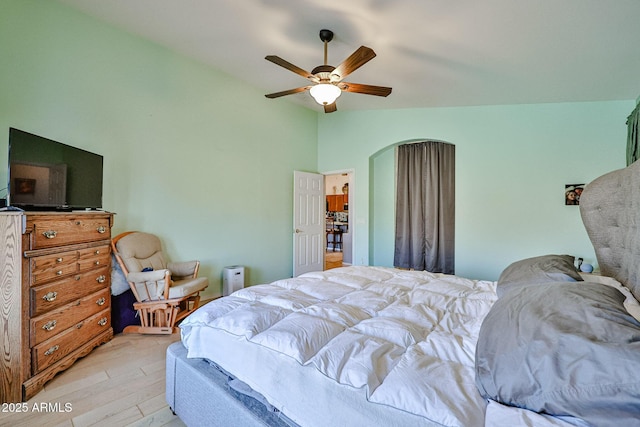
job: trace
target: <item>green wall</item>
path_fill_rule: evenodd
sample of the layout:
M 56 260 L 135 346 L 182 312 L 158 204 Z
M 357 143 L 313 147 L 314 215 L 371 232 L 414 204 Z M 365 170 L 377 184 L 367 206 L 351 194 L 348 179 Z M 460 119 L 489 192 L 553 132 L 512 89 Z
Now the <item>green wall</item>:
M 564 184 L 586 183 L 603 173 L 625 166 L 626 118 L 635 105 L 630 101 L 392 110 L 346 112 L 319 116 L 319 171 L 353 168 L 355 182 L 350 192 L 354 198 L 350 212 L 354 217 L 355 264 L 393 265 L 394 201 L 394 144 L 417 139 L 436 139 L 456 144 L 456 273 L 466 277 L 496 279 L 507 264 L 520 258 L 551 253 L 568 253 L 585 258 L 585 262 L 596 263 L 595 255 L 582 224 L 577 206 L 564 206 Z
M 111 27 L 58 3 L 34 0 L 3 0 L 0 12 L 0 163 L 0 182 L 6 183 L 6 148 L 10 126 L 105 155 L 104 208 L 116 213 L 114 233 L 129 230 L 142 230 L 156 233 L 162 237 L 171 258 L 177 261 L 197 258 L 202 261 L 202 273 L 210 278 L 211 285 L 204 297 L 220 294 L 221 270 L 226 265 L 245 264 L 247 283 L 251 285 L 292 275 L 292 207 L 293 169 L 315 171 L 317 164 L 317 113 L 290 104 L 266 99 L 261 91 L 159 46 Z

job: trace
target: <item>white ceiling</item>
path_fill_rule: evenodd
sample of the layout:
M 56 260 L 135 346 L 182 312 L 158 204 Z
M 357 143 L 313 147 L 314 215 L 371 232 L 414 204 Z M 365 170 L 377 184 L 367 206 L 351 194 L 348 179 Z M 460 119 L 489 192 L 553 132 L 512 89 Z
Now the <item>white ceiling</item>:
M 317 33 L 324 27 L 335 32 L 334 40 L 329 44 L 329 64 L 336 66 L 362 44 L 377 52 L 377 57 L 349 76 L 346 81 L 393 87 L 393 93 L 386 98 L 345 92 L 337 101 L 338 110 L 486 105 L 583 101 L 632 100 L 640 95 L 640 0 L 626 0 L 288 0 L 57 0 L 115 26 L 148 39 L 230 74 L 260 89 L 266 94 L 306 85 L 307 80 L 264 59 L 269 54 L 276 55 L 308 71 L 323 63 L 323 45 Z M 322 111 L 305 92 L 269 101 L 274 102 L 293 102 Z

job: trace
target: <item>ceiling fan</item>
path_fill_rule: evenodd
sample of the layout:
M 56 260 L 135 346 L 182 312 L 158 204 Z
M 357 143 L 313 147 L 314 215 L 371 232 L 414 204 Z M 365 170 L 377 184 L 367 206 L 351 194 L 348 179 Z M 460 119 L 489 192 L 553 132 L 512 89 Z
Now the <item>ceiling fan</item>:
M 335 101 L 343 91 L 386 97 L 391 93 L 393 88 L 346 82 L 343 79 L 376 56 L 373 50 L 365 46 L 360 47 L 339 65 L 335 67 L 327 64 L 327 45 L 333 38 L 333 32 L 323 28 L 319 34 L 320 38 L 324 43 L 324 65 L 317 66 L 310 72 L 306 71 L 275 55 L 267 55 L 265 59 L 289 70 L 311 81 L 311 85 L 264 95 L 271 99 L 308 90 L 317 103 L 324 106 L 325 113 L 330 113 L 337 110 Z

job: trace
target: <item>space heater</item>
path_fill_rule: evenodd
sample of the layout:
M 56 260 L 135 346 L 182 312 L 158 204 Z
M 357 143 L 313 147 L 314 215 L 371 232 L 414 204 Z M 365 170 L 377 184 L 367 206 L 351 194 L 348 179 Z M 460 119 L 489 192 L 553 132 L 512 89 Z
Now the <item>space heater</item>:
M 242 266 L 235 265 L 233 266 L 224 267 L 223 272 L 223 296 L 227 296 L 236 291 L 240 289 L 244 288 L 245 283 L 244 274 L 245 268 Z

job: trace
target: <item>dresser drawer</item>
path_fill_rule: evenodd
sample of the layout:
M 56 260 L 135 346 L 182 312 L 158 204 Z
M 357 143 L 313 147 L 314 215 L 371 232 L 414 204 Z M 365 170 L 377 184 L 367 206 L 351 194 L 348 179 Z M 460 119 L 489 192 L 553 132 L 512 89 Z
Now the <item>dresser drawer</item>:
M 101 246 L 80 250 L 78 252 L 79 271 L 84 272 L 96 268 L 110 264 L 110 249 L 109 245 L 105 245 Z
M 108 265 L 104 267 L 84 273 L 80 273 L 70 277 L 44 285 L 31 288 L 31 310 L 32 316 L 37 316 L 53 309 L 57 308 L 102 289 L 110 288 L 110 269 Z
M 110 309 L 108 308 L 100 312 L 79 322 L 53 337 L 32 348 L 32 369 L 34 374 L 42 370 L 63 358 L 91 338 L 107 330 L 111 325 Z
M 35 257 L 30 259 L 31 269 L 31 281 L 30 285 L 32 286 L 44 283 L 58 277 L 62 277 L 79 272 L 78 263 L 79 256 L 78 251 L 71 251 L 48 255 Z
M 32 318 L 30 322 L 30 346 L 33 346 L 53 337 L 57 334 L 76 324 L 90 316 L 97 313 L 110 306 L 110 292 L 108 288 L 92 294 L 75 301 L 37 317 Z
M 33 245 L 32 249 L 37 249 L 103 240 L 110 238 L 110 223 L 108 218 L 98 218 L 84 217 L 80 215 L 79 216 L 68 218 L 40 220 L 33 223 L 34 230 Z

